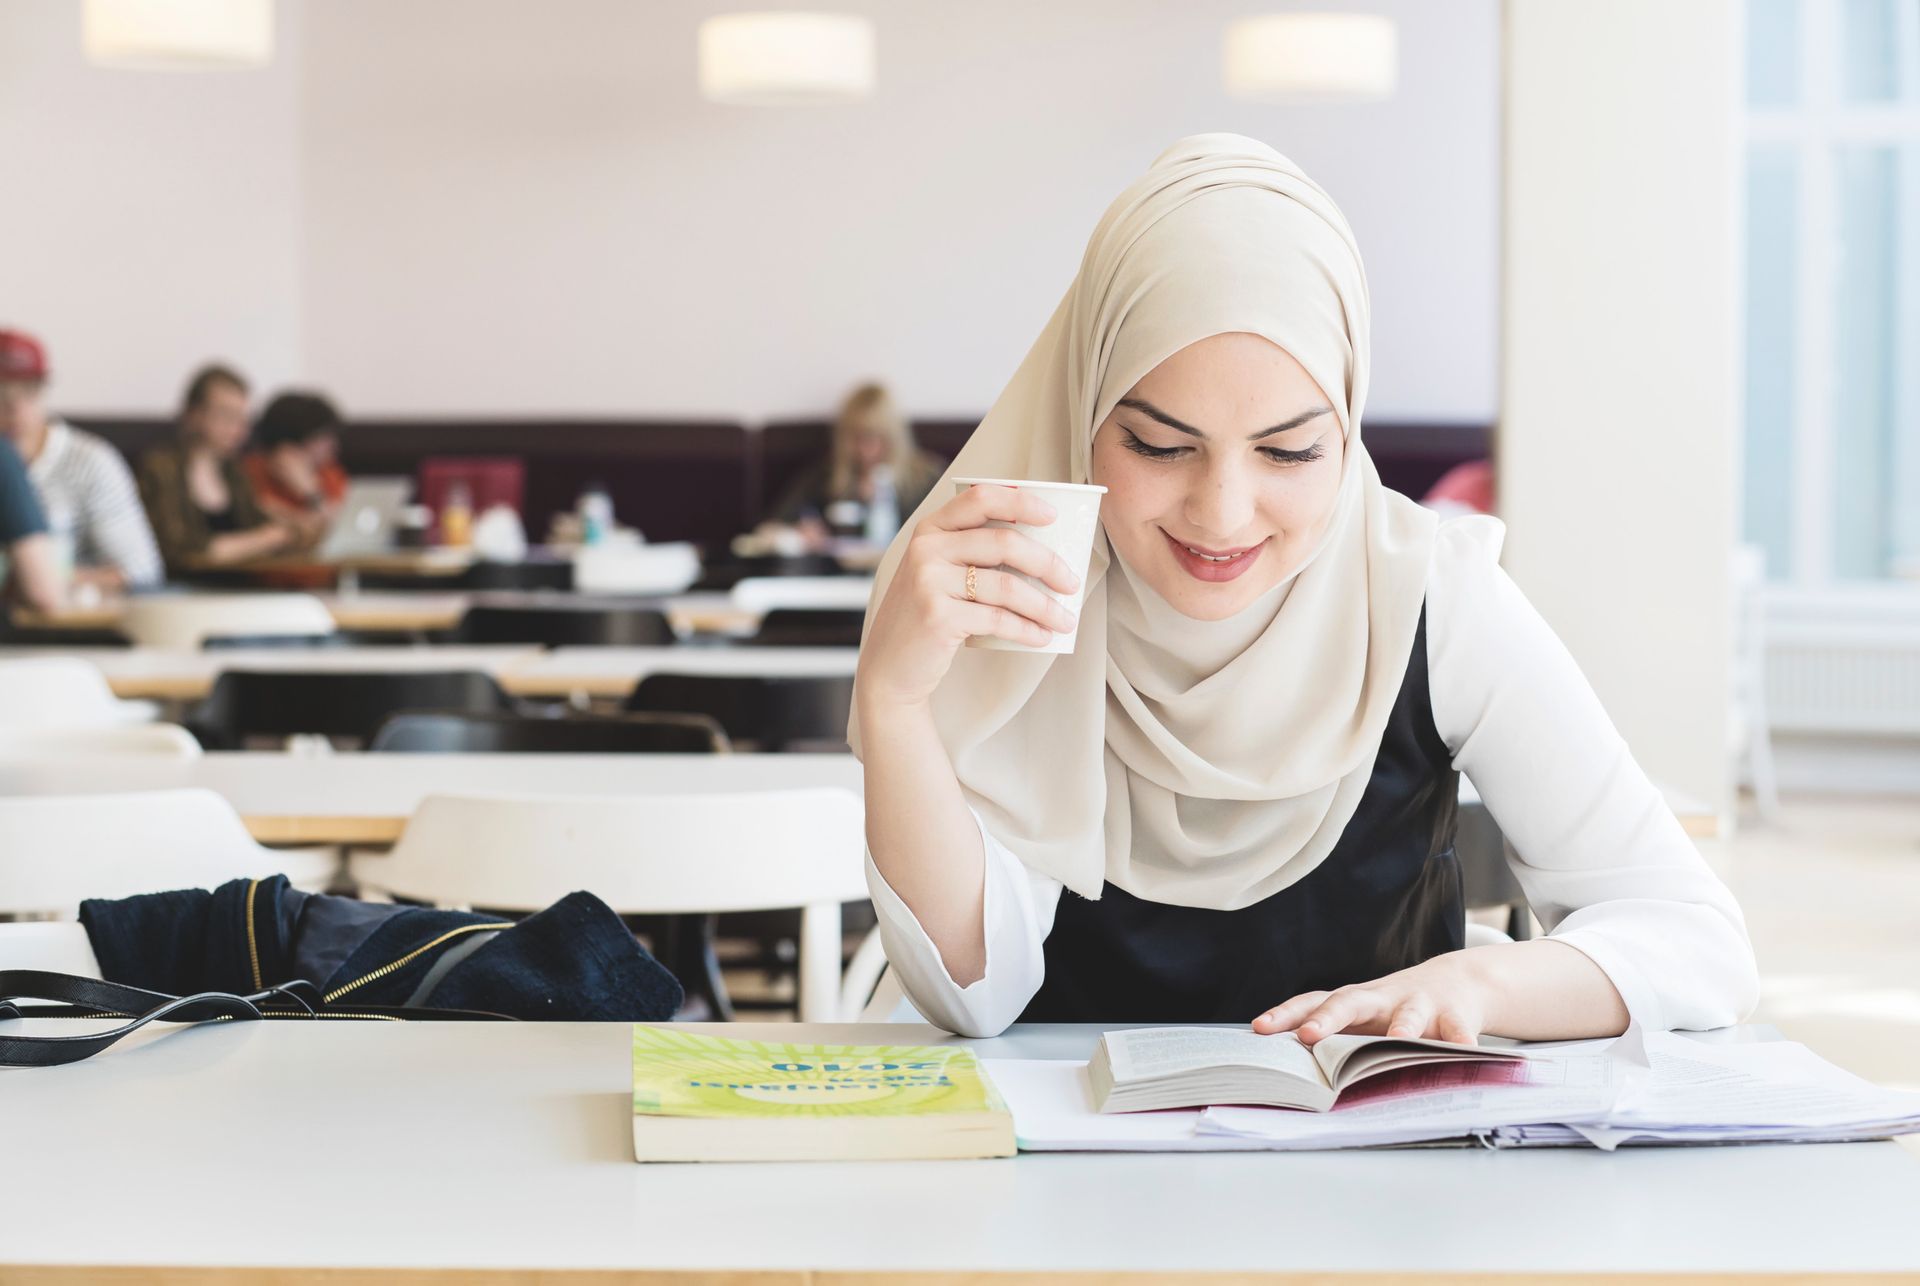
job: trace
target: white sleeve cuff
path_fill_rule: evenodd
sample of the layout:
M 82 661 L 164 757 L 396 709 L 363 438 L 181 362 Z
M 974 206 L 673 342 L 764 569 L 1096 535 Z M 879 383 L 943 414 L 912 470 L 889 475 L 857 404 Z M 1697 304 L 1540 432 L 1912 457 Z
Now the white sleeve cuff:
M 889 967 L 895 971 L 910 1002 L 927 1020 L 957 1035 L 983 1037 L 995 1036 L 1016 1020 L 1044 978 L 1043 945 L 1060 889 L 1060 884 L 1032 871 L 980 825 L 984 859 L 983 913 L 985 964 L 983 977 L 964 987 L 956 983 L 920 921 L 880 873 L 868 852 L 865 869 Z

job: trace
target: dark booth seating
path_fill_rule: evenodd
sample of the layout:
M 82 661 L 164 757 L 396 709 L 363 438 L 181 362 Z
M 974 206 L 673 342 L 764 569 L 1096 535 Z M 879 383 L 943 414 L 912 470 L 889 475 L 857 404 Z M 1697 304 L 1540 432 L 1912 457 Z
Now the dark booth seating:
M 724 553 L 731 538 L 755 526 L 804 468 L 826 457 L 831 429 L 826 419 L 777 420 L 755 429 L 731 421 L 510 419 L 444 419 L 354 420 L 342 429 L 342 462 L 354 475 L 417 477 L 422 461 L 440 456 L 513 457 L 526 464 L 522 518 L 531 541 L 543 541 L 554 514 L 572 509 L 583 490 L 596 483 L 608 489 L 619 521 L 639 527 L 650 541 L 693 541 L 713 553 Z M 1482 423 L 1435 423 L 1373 420 L 1364 427 L 1369 450 L 1386 485 L 1418 498 L 1451 466 L 1492 455 L 1492 427 Z M 170 420 L 73 414 L 70 421 L 106 438 L 132 460 L 148 447 L 172 441 L 175 430 Z M 978 422 L 971 419 L 917 420 L 914 433 L 922 448 L 945 459 L 952 459 Z

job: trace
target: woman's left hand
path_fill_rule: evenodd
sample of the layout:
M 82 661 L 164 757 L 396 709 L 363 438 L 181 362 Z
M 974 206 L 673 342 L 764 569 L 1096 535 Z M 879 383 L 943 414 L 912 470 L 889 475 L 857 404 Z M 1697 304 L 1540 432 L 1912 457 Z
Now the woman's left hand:
M 1489 1003 L 1488 987 L 1481 971 L 1467 962 L 1471 950 L 1454 951 L 1372 981 L 1297 995 L 1254 1019 L 1253 1030 L 1264 1035 L 1296 1030 L 1301 1042 L 1308 1045 L 1336 1032 L 1407 1037 L 1429 1037 L 1465 1043 L 1475 1042 L 1486 1025 Z

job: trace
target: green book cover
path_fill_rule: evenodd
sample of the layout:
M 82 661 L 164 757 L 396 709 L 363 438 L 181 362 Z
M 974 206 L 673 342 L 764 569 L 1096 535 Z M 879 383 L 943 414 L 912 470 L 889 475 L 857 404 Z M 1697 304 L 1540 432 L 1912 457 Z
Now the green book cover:
M 876 1046 L 812 1045 L 732 1039 L 638 1025 L 633 1029 L 634 1113 L 644 1115 L 725 1119 L 925 1116 L 1006 1110 L 969 1048 L 954 1046 Z

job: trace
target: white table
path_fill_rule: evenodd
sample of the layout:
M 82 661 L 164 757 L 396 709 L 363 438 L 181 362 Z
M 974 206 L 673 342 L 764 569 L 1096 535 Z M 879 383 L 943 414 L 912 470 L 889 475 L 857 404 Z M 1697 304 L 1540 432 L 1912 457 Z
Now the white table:
M 301 647 L 199 650 L 97 648 L 0 648 L 0 659 L 53 656 L 77 657 L 99 667 L 115 694 L 124 698 L 186 701 L 206 696 L 218 674 L 225 670 L 357 672 L 475 670 L 491 674 L 513 695 L 564 698 L 577 695 L 622 698 L 647 674 L 662 672 L 709 675 L 852 676 L 859 652 L 853 647 L 772 647 L 673 645 L 654 647 L 565 647 L 549 650 L 521 644 L 435 644 L 412 646 Z
M 242 815 L 255 838 L 267 843 L 392 843 L 422 797 L 430 793 L 586 795 L 776 789 L 831 785 L 862 791 L 861 767 L 849 754 L 630 755 L 600 754 L 371 755 L 360 753 L 313 756 L 257 752 L 216 752 L 188 760 L 117 755 L 73 755 L 0 758 L 0 795 L 50 795 L 201 786 L 224 796 Z M 1478 802 L 1462 778 L 1461 804 Z M 834 649 L 755 649 L 763 652 L 838 651 Z M 1713 820 L 1681 814 L 1684 823 Z M 584 652 L 634 649 L 577 649 Z
M 251 1267 L 219 1281 L 266 1281 L 272 1269 L 630 1270 L 637 1280 L 718 1281 L 723 1270 L 759 1270 L 796 1283 L 806 1271 L 966 1274 L 1053 1270 L 1104 1282 L 1125 1271 L 1270 1273 L 1301 1282 L 1328 1273 L 1816 1273 L 1919 1270 L 1920 1164 L 1895 1144 L 1505 1152 L 1447 1149 L 1307 1154 L 1031 1155 L 997 1161 L 639 1166 L 630 1159 L 628 1029 L 622 1025 L 279 1023 L 179 1030 L 76 1066 L 0 1074 L 7 1154 L 33 1163 L 0 1165 L 1 1261 L 46 1267 L 33 1282 L 89 1281 L 88 1266 Z M 735 1036 L 876 1043 L 951 1040 L 926 1027 L 742 1025 L 709 1029 Z M 1084 1057 L 1097 1029 L 1048 1027 L 973 1044 L 989 1055 Z
M 546 697 L 579 696 L 625 698 L 641 679 L 656 672 L 710 676 L 852 677 L 858 662 L 858 648 L 848 647 L 661 646 L 657 647 L 560 647 L 512 666 L 501 675 L 503 686 L 516 695 Z
M 261 752 L 217 752 L 190 759 L 126 755 L 48 756 L 0 759 L 0 796 L 33 796 L 203 787 L 232 803 L 257 841 L 286 844 L 392 844 L 423 797 L 432 794 L 501 795 L 616 795 L 714 793 L 820 787 L 863 788 L 859 764 L 848 754 L 627 755 L 479 754 L 365 754 L 301 755 Z
M 192 701 L 206 695 L 221 672 L 229 670 L 263 671 L 356 672 L 480 671 L 502 678 L 515 666 L 541 654 L 538 647 L 515 644 L 474 645 L 240 648 L 210 650 L 84 647 L 0 649 L 0 659 L 53 656 L 75 657 L 101 670 L 115 694 L 123 698 Z

